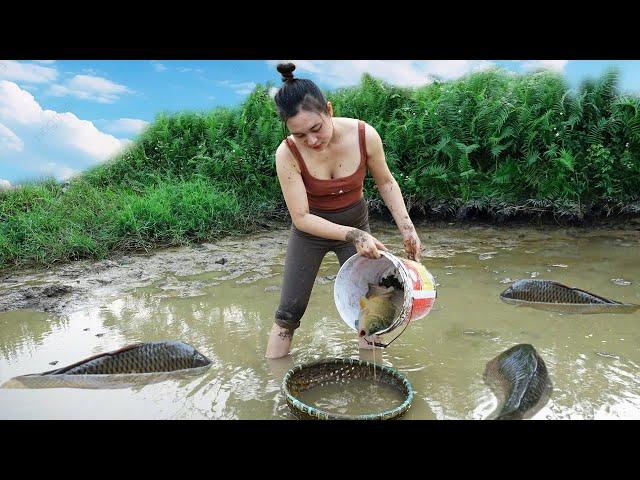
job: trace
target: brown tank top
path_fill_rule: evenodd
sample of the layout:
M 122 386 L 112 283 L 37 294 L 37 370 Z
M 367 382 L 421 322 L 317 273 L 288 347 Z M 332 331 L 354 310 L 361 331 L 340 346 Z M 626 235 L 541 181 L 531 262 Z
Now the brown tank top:
M 361 160 L 358 168 L 353 174 L 346 177 L 331 179 L 319 179 L 312 176 L 307 169 L 304 161 L 294 142 L 288 136 L 285 140 L 289 148 L 299 164 L 303 181 L 307 194 L 310 209 L 326 211 L 337 210 L 344 208 L 353 204 L 363 197 L 363 191 L 364 179 L 366 174 L 367 156 L 365 138 L 365 122 L 358 120 L 359 147 Z

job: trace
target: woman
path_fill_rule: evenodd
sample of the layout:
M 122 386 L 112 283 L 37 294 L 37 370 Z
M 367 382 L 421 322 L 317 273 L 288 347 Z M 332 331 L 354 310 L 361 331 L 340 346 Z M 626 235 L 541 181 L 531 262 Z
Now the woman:
M 374 259 L 380 257 L 379 250 L 387 250 L 383 244 L 370 234 L 367 205 L 363 197 L 363 186 L 366 170 L 370 172 L 403 237 L 407 258 L 420 261 L 421 244 L 405 206 L 401 192 L 386 163 L 381 138 L 373 127 L 357 119 L 333 117 L 333 108 L 316 85 L 310 80 L 294 78 L 295 65 L 288 63 L 277 65 L 284 84 L 276 94 L 274 99 L 280 116 L 291 135 L 284 140 L 276 151 L 276 170 L 283 195 L 293 223 L 286 253 L 284 277 L 280 302 L 267 346 L 266 358 L 286 357 L 290 350 L 292 337 L 306 309 L 315 279 L 323 258 L 328 251 L 335 252 L 341 265 L 355 253 Z M 359 344 L 361 348 L 370 348 L 362 337 Z

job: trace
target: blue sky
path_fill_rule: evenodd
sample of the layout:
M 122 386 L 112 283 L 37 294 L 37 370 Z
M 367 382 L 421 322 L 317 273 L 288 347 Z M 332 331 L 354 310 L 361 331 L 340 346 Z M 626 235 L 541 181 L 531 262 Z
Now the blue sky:
M 138 132 L 159 113 L 189 110 L 207 110 L 217 106 L 237 106 L 258 83 L 281 84 L 275 60 L 48 60 L 0 60 L 0 188 L 48 176 L 63 180 L 111 157 L 135 137 Z M 407 86 L 416 86 L 426 83 L 432 74 L 445 79 L 454 79 L 472 71 L 496 65 L 518 73 L 541 67 L 563 72 L 571 86 L 575 88 L 587 77 L 597 77 L 609 67 L 614 66 L 620 69 L 622 91 L 640 95 L 640 61 L 586 60 L 517 60 L 387 61 L 377 60 L 337 61 L 293 60 L 297 66 L 296 75 L 314 80 L 324 90 L 357 84 L 362 74 L 366 72 L 392 83 Z

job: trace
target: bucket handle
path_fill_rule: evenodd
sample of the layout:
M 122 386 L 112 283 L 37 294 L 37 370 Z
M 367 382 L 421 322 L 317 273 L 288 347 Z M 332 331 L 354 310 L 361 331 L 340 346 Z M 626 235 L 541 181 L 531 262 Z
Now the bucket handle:
M 394 338 L 389 342 L 386 344 L 381 343 L 377 342 L 372 342 L 368 341 L 366 337 L 363 337 L 367 344 L 376 346 L 377 347 L 386 348 L 401 335 L 407 327 L 410 322 L 410 320 L 408 320 L 405 325 L 402 331 Z

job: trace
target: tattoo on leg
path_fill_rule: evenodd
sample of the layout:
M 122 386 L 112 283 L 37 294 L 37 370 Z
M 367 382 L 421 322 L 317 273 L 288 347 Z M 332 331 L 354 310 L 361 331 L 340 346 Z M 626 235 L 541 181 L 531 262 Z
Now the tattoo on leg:
M 291 339 L 293 335 L 293 330 L 291 330 L 287 329 L 282 331 L 278 334 L 280 338 L 284 341 L 288 338 Z

